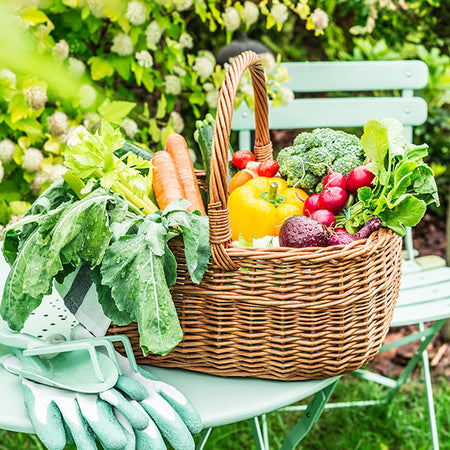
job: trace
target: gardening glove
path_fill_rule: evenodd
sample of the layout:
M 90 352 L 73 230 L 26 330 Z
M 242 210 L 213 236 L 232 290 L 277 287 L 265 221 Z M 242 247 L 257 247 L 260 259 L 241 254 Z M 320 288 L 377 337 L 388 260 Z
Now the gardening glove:
M 103 447 L 109 449 L 165 449 L 166 447 L 157 427 L 149 417 L 147 413 L 136 401 L 126 398 L 117 390 L 113 388 L 99 394 L 82 394 L 37 383 L 21 377 L 22 384 L 24 389 L 24 401 L 27 412 L 37 434 L 41 440 L 48 449 L 63 449 L 72 438 L 78 449 L 83 450 L 97 449 L 95 442 L 95 436 L 99 440 Z M 20 359 L 14 356 L 9 356 L 2 359 L 2 363 L 7 370 L 13 365 L 20 369 L 21 365 Z
M 147 371 L 140 368 L 137 373 L 133 370 L 127 358 L 117 353 L 118 363 L 122 372 L 118 379 L 115 387 L 137 402 L 153 420 L 162 434 L 169 442 L 174 449 L 181 450 L 194 449 L 195 445 L 191 434 L 199 433 L 203 426 L 199 415 L 191 403 L 182 393 L 172 386 L 155 378 Z M 93 336 L 81 324 L 75 328 L 73 335 L 75 339 L 85 339 Z M 137 445 L 142 437 L 140 432 L 136 432 Z

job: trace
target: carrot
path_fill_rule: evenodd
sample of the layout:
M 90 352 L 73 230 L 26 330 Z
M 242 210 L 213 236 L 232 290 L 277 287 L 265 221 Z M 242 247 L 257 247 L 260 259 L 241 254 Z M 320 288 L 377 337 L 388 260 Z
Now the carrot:
M 160 209 L 164 210 L 169 203 L 180 198 L 185 198 L 183 190 L 177 174 L 175 164 L 171 155 L 164 151 L 157 151 L 152 158 L 152 182 L 157 202 Z
M 184 137 L 179 134 L 173 133 L 166 138 L 166 150 L 173 158 L 178 176 L 185 195 L 185 199 L 189 201 L 191 205 L 188 209 L 189 211 L 200 210 L 203 215 L 207 215 L 206 214 L 194 169 L 189 153 L 188 147 Z

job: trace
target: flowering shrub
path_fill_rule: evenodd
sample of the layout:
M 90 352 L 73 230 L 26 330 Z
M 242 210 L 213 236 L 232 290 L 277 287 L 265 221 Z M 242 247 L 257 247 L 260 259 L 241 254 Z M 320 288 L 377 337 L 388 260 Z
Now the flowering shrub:
M 393 29 L 394 24 L 405 23 L 403 37 L 398 37 L 399 42 L 405 42 L 408 19 L 412 9 L 406 2 L 390 0 L 350 0 L 323 2 L 312 0 L 237 1 L 175 0 L 51 0 L 36 6 L 18 8 L 17 4 L 38 4 L 32 1 L 17 2 L 10 0 L 12 7 L 11 19 L 23 32 L 33 34 L 37 51 L 53 56 L 83 87 L 71 98 L 59 98 L 50 86 L 32 74 L 15 74 L 8 67 L 0 68 L 0 224 L 6 224 L 24 212 L 36 196 L 62 173 L 61 150 L 78 124 L 82 124 L 90 131 L 97 129 L 102 118 L 119 125 L 126 136 L 154 150 L 161 148 L 168 134 L 175 132 L 183 133 L 193 148 L 191 154 L 195 160 L 195 146 L 191 139 L 195 120 L 215 110 L 225 69 L 217 64 L 213 53 L 243 31 L 262 41 L 278 55 L 278 60 L 271 52 L 261 55 L 267 76 L 268 93 L 275 105 L 288 104 L 293 98 L 293 93 L 281 84 L 290 76 L 277 64 L 282 60 L 323 59 L 354 59 L 358 39 L 370 39 L 380 30 Z M 421 21 L 415 33 L 425 33 L 436 28 L 432 23 L 434 5 L 425 0 L 417 0 Z M 237 102 L 244 100 L 252 104 L 252 89 L 249 77 L 245 75 L 241 81 Z

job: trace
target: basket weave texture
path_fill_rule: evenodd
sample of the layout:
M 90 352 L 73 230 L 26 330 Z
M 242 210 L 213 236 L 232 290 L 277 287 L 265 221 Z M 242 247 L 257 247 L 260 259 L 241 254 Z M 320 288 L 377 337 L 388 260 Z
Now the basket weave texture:
M 359 368 L 373 359 L 380 349 L 389 328 L 399 291 L 401 270 L 401 238 L 389 231 L 380 229 L 368 238 L 345 246 L 300 249 L 286 248 L 261 249 L 240 247 L 232 244 L 227 201 L 227 175 L 228 147 L 234 101 L 240 78 L 246 69 L 250 69 L 255 96 L 255 156 L 258 161 L 269 159 L 272 153 L 268 124 L 268 106 L 264 73 L 258 56 L 252 52 L 244 52 L 230 65 L 221 89 L 215 123 L 211 166 L 209 215 L 210 221 L 210 238 L 213 260 L 201 283 L 197 285 L 191 282 L 186 266 L 182 239 L 173 240 L 171 248 L 177 260 L 177 281 L 171 290 L 184 336 L 183 341 L 166 356 L 151 355 L 143 356 L 139 346 L 139 335 L 136 323 L 123 327 L 111 325 L 108 334 L 125 334 L 130 338 L 138 363 L 181 368 L 224 376 L 237 376 L 289 380 L 315 379 L 339 375 Z

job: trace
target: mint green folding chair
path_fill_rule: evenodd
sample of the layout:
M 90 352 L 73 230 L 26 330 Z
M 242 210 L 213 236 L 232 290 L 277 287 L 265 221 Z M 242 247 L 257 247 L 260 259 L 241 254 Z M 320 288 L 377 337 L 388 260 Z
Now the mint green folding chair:
M 414 90 L 425 87 L 428 80 L 428 69 L 425 63 L 418 61 L 372 61 L 368 62 L 315 62 L 283 63 L 292 79 L 285 85 L 297 93 L 322 93 L 319 98 L 297 98 L 291 104 L 281 107 L 271 107 L 269 113 L 269 129 L 276 130 L 328 127 L 338 128 L 361 127 L 371 118 L 395 117 L 404 125 L 407 138 L 412 143 L 413 127 L 424 123 L 427 117 L 427 105 L 423 99 L 414 95 Z M 406 256 L 404 260 L 400 294 L 391 326 L 417 325 L 418 332 L 383 346 L 381 352 L 415 341 L 420 343 L 418 351 L 409 362 L 399 379 L 395 380 L 364 370 L 356 371 L 366 379 L 377 382 L 392 389 L 384 401 L 390 401 L 407 379 L 421 359 L 425 383 L 430 430 L 434 449 L 439 449 L 439 444 L 434 407 L 430 372 L 426 347 L 434 338 L 450 314 L 450 267 L 445 267 L 445 260 L 436 256 L 415 258 L 411 229 L 407 229 L 405 238 Z M 243 104 L 234 112 L 232 130 L 239 132 L 239 149 L 251 149 L 251 134 L 254 129 L 254 119 L 247 105 Z M 350 404 L 329 404 L 326 406 L 363 406 L 376 404 L 380 401 L 363 401 Z M 432 321 L 434 325 L 425 329 L 424 323 Z M 323 93 L 333 93 L 332 97 L 323 98 Z M 293 406 L 285 409 L 296 410 L 305 408 Z
M 285 85 L 297 93 L 333 93 L 333 98 L 298 98 L 286 106 L 269 108 L 269 126 L 270 130 L 327 127 L 341 128 L 348 127 L 361 127 L 371 118 L 381 119 L 387 117 L 397 118 L 404 126 L 407 138 L 412 143 L 413 127 L 424 123 L 427 117 L 427 104 L 422 98 L 415 96 L 414 90 L 425 87 L 428 80 L 428 69 L 425 63 L 418 61 L 374 61 L 368 62 L 315 62 L 283 63 L 292 79 Z M 414 253 L 411 229 L 407 229 L 405 240 L 406 256 L 404 263 L 400 294 L 391 326 L 417 325 L 418 332 L 383 346 L 381 352 L 418 340 L 420 345 L 416 354 L 409 362 L 400 378 L 395 380 L 363 370 L 356 371 L 366 379 L 380 383 L 392 389 L 384 401 L 389 401 L 406 381 L 417 363 L 421 359 L 425 383 L 431 436 L 434 450 L 439 448 L 438 435 L 433 402 L 431 379 L 426 348 L 436 335 L 446 319 L 450 317 L 450 267 L 445 267 L 445 261 L 437 256 L 414 258 Z M 254 128 L 253 116 L 247 105 L 243 104 L 234 112 L 232 130 L 239 132 L 239 149 L 251 149 L 251 133 Z M 354 402 L 358 406 L 373 405 L 377 401 Z M 425 330 L 424 323 L 434 321 L 433 325 Z M 289 409 L 303 409 L 297 406 Z

